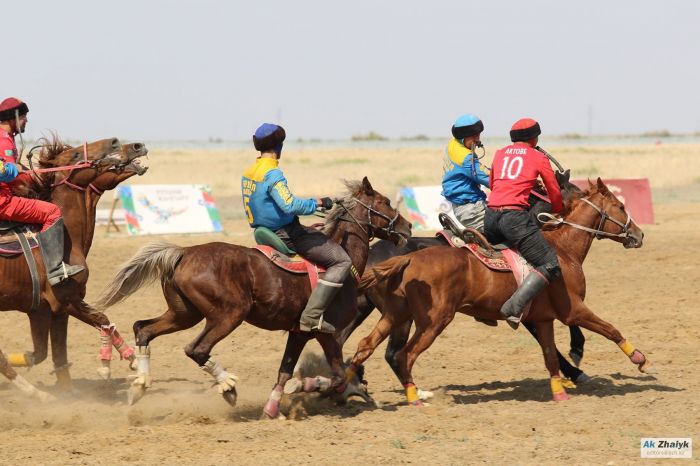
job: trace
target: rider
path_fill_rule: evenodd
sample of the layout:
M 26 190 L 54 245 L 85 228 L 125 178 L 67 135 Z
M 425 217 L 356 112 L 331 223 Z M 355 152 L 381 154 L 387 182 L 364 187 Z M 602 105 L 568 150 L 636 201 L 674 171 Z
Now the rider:
M 334 202 L 328 197 L 317 199 L 306 199 L 295 197 L 287 186 L 287 181 L 278 166 L 284 140 L 286 136 L 285 130 L 277 124 L 264 123 L 257 129 L 253 138 L 255 149 L 261 152 L 255 163 L 245 171 L 242 180 L 243 203 L 251 228 L 265 227 L 275 232 L 289 248 L 326 269 L 323 279 L 319 279 L 300 317 L 300 329 L 304 331 L 316 330 L 323 333 L 334 333 L 336 330 L 333 325 L 323 319 L 323 315 L 349 275 L 352 263 L 348 255 L 340 245 L 332 241 L 320 231 L 300 224 L 298 215 L 311 215 L 317 208 L 330 209 Z
M 443 167 L 444 173 L 442 183 L 442 195 L 453 204 L 455 216 L 464 227 L 473 228 L 483 233 L 486 194 L 482 191 L 481 186 L 489 187 L 488 167 L 481 165 L 475 151 L 476 147 L 483 147 L 480 140 L 480 135 L 484 128 L 482 121 L 474 114 L 465 114 L 458 118 L 452 128 L 453 137 L 446 148 Z
M 14 139 L 16 135 L 24 132 L 27 122 L 28 105 L 17 98 L 10 97 L 0 103 L 0 159 L 2 176 L 0 176 L 0 220 L 7 220 L 26 223 L 42 224 L 41 231 L 37 236 L 50 285 L 57 285 L 69 277 L 84 271 L 84 267 L 79 265 L 68 265 L 63 262 L 64 250 L 64 224 L 59 207 L 51 203 L 35 199 L 22 198 L 13 195 L 7 182 L 12 181 L 22 169 L 17 160 L 18 154 Z
M 550 198 L 553 214 L 562 211 L 562 197 L 556 178 L 548 160 L 543 153 L 535 149 L 541 131 L 538 122 L 532 119 L 524 118 L 517 121 L 512 127 L 510 133 L 512 144 L 501 149 L 495 153 L 490 175 L 491 189 L 485 216 L 485 233 L 488 240 L 494 244 L 504 242 L 517 249 L 524 258 L 536 268 L 532 273 L 528 274 L 514 294 L 505 302 L 500 311 L 514 329 L 518 326 L 525 306 L 550 282 L 560 276 L 561 271 L 556 253 L 543 236 L 538 225 L 528 213 L 528 196 L 540 175 Z

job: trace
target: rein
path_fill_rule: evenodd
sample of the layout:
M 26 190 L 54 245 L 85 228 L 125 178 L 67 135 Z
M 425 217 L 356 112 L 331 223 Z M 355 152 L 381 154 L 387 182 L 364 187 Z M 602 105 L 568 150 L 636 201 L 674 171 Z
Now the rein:
M 64 184 L 72 188 L 81 192 L 85 192 L 87 188 L 71 183 L 69 180 L 75 170 L 85 168 L 94 167 L 98 161 L 89 161 L 88 158 L 87 142 L 83 142 L 83 161 L 76 164 L 49 168 L 34 168 L 32 162 L 33 150 L 40 146 L 36 146 L 31 149 L 27 156 L 28 162 L 30 166 L 32 178 L 40 179 L 39 173 L 45 173 L 63 171 L 69 171 L 68 175 L 60 182 L 51 184 L 51 189 Z M 101 194 L 91 183 L 90 188 Z
M 581 225 L 566 221 L 564 218 L 560 218 L 548 213 L 543 212 L 537 215 L 539 221 L 546 225 L 552 225 L 556 226 L 564 224 L 594 234 L 596 239 L 600 239 L 604 237 L 621 238 L 625 239 L 629 237 L 629 226 L 632 220 L 630 215 L 625 211 L 627 218 L 624 224 L 613 218 L 599 207 L 594 204 L 587 198 L 580 199 L 595 209 L 600 215 L 600 221 L 596 229 L 591 228 Z M 616 234 L 607 232 L 602 230 L 604 224 L 608 219 L 622 228 L 621 232 Z M 545 218 L 548 220 L 541 220 Z
M 336 200 L 335 203 L 341 206 L 350 217 L 350 220 L 341 216 L 338 220 L 351 221 L 358 225 L 361 229 L 368 237 L 368 241 L 371 241 L 375 236 L 374 232 L 377 230 L 386 232 L 387 235 L 391 235 L 392 233 L 396 233 L 393 226 L 401 214 L 396 209 L 396 215 L 392 218 L 378 211 L 371 206 L 364 203 L 356 198 L 352 198 L 362 206 L 367 209 L 367 222 L 361 222 L 355 218 L 341 200 Z M 385 227 L 378 227 L 373 224 L 371 220 L 371 215 L 374 214 L 388 221 L 390 223 Z M 363 226 L 363 224 L 371 228 L 369 233 Z

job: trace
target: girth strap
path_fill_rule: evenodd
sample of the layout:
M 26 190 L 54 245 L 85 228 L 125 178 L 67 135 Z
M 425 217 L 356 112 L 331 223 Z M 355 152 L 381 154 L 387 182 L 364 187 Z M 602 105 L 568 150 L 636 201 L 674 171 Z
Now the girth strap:
M 31 247 L 23 231 L 19 228 L 14 228 L 13 231 L 17 237 L 20 244 L 30 272 L 32 284 L 32 304 L 30 310 L 34 311 L 38 309 L 40 302 L 40 284 L 39 275 L 35 258 L 33 256 Z

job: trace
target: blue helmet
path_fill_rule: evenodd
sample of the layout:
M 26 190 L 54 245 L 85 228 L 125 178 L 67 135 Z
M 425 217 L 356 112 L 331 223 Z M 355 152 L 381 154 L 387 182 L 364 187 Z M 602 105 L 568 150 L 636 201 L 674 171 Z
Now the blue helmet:
M 454 138 L 459 140 L 479 134 L 484 130 L 484 126 L 480 118 L 473 114 L 466 114 L 461 116 L 457 119 L 452 127 L 452 134 Z

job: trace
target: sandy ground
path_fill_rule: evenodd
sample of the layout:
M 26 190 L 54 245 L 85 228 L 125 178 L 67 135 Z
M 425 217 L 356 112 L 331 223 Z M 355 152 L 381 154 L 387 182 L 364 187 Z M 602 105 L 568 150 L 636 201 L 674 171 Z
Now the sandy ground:
M 575 389 L 569 402 L 553 403 L 539 347 L 524 329 L 514 332 L 504 325 L 492 329 L 460 316 L 418 361 L 413 371 L 419 386 L 437 392 L 433 405 L 421 408 L 406 406 L 401 388 L 382 358 L 384 344 L 366 365 L 370 392 L 379 405 L 374 409 L 357 400 L 341 408 L 313 396 L 284 403 L 287 420 L 259 421 L 262 408 L 274 381 L 286 338 L 281 332 L 269 333 L 245 324 L 216 347 L 213 356 L 239 377 L 239 405 L 232 409 L 210 388 L 210 380 L 181 351 L 202 327 L 159 338 L 152 344 L 153 389 L 133 408 L 126 405 L 127 364 L 113 361 L 113 380 L 105 383 L 97 377 L 98 332 L 72 319 L 69 331 L 69 350 L 77 393 L 45 406 L 29 401 L 4 380 L 0 380 L 0 464 L 192 464 L 413 463 L 446 464 L 631 464 L 639 462 L 641 437 L 691 437 L 696 443 L 692 464 L 700 464 L 700 379 L 693 367 L 700 359 L 697 321 L 700 244 L 700 205 L 675 198 L 655 204 L 657 224 L 645 226 L 645 247 L 629 251 L 610 241 L 596 242 L 586 263 L 589 306 L 647 354 L 661 372 L 655 377 L 641 375 L 614 344 L 587 331 L 586 354 L 581 367 L 595 379 Z M 700 171 L 696 146 L 668 148 L 651 146 L 637 149 L 639 165 L 624 171 L 617 157 L 632 160 L 627 154 L 588 154 L 562 151 L 562 162 L 571 167 L 595 164 L 605 176 L 649 176 L 655 188 L 679 187 L 696 193 Z M 366 173 L 370 163 L 376 187 L 389 194 L 402 183 L 401 178 L 427 172 L 426 153 L 408 151 L 416 167 L 401 166 L 392 172 L 381 164 L 397 156 L 393 153 L 358 154 L 349 149 L 332 155 L 337 164 L 319 165 L 317 183 L 302 172 L 316 167 L 316 158 L 307 164 L 303 153 L 290 154 L 288 177 L 301 193 L 338 192 L 338 172 L 350 178 Z M 92 271 L 87 300 L 93 302 L 119 263 L 152 239 L 108 235 L 99 228 L 89 262 Z M 221 197 L 236 196 L 240 170 L 248 161 L 241 152 L 229 158 L 217 152 L 189 172 L 196 182 L 210 174 L 216 191 L 218 183 L 228 183 Z M 134 320 L 157 316 L 165 307 L 159 288 L 152 286 L 110 311 L 110 316 L 127 335 Z M 5 352 L 31 350 L 27 318 L 20 313 L 8 312 L 0 314 L 0 343 Z M 229 235 L 196 235 L 165 238 L 183 245 L 219 240 L 250 244 L 247 226 L 232 217 L 224 222 Z M 173 169 L 168 177 L 157 170 L 180 155 L 151 155 L 151 172 L 137 182 L 184 182 Z M 57 396 L 49 360 L 22 375 Z M 348 355 L 376 321 L 376 315 L 354 334 L 344 350 Z M 681 166 L 684 160 L 689 167 L 680 173 L 683 182 L 671 182 L 666 166 Z M 557 339 L 561 351 L 567 350 L 568 332 L 559 324 Z M 652 168 L 660 149 L 671 160 Z M 176 162 L 180 171 L 189 156 Z M 319 351 L 318 344 L 311 342 L 309 350 Z M 425 184 L 435 182 L 431 173 Z

